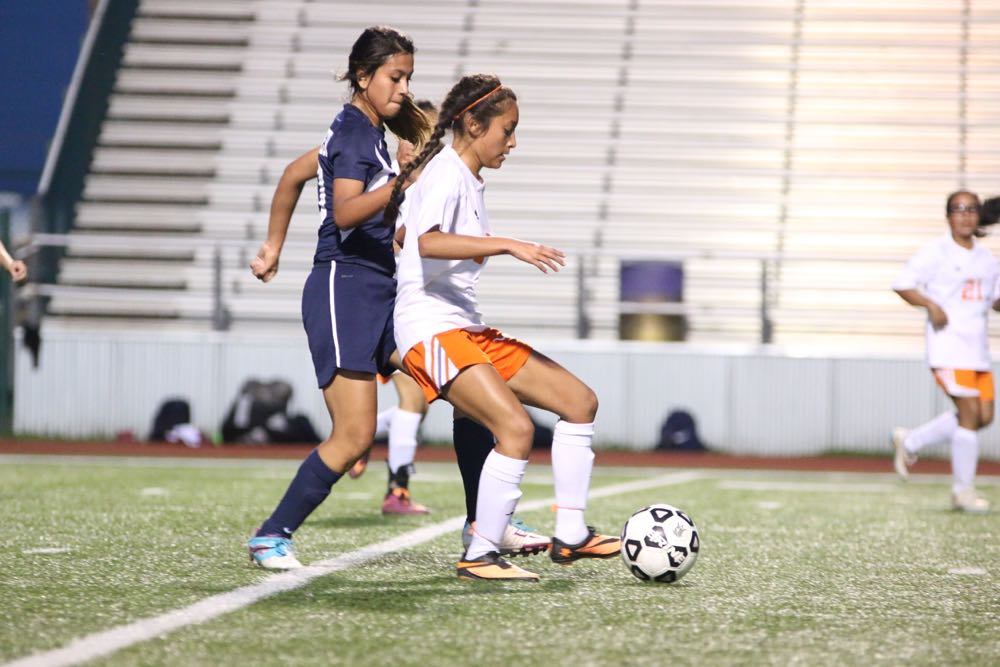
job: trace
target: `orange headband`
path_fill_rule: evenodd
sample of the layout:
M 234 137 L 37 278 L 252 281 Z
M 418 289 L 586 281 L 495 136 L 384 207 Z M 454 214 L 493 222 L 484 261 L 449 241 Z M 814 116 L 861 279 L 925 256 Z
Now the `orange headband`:
M 499 90 L 504 86 L 501 84 L 496 87 L 470 104 L 458 113 L 453 116 L 453 120 L 458 120 L 462 115 L 470 110 Z

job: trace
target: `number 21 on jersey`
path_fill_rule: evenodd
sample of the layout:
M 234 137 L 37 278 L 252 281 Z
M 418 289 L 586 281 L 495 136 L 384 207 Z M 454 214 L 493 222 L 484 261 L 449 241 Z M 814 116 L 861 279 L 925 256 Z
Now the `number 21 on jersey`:
M 968 279 L 964 285 L 961 294 L 961 299 L 964 301 L 983 301 L 982 281 L 978 279 Z

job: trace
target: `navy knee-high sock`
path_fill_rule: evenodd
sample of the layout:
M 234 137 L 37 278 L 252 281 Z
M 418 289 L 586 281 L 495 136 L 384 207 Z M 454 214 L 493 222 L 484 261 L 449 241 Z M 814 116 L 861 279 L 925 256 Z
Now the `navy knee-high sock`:
M 303 462 L 273 514 L 263 523 L 257 532 L 257 536 L 272 535 L 289 537 L 324 500 L 329 495 L 332 485 L 342 476 L 325 465 L 315 448 Z
M 453 421 L 453 441 L 465 491 L 465 496 L 467 512 L 467 519 L 470 523 L 475 520 L 477 504 L 477 497 L 481 472 L 486 459 L 494 447 L 495 441 L 492 433 L 485 427 L 470 418 L 460 418 Z

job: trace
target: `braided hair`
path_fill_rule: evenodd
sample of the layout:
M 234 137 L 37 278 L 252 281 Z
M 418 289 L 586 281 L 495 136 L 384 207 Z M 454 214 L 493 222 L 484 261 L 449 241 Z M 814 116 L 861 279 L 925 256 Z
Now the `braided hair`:
M 350 82 L 353 94 L 360 96 L 364 91 L 359 82 L 360 77 L 370 76 L 393 56 L 399 54 L 414 55 L 415 48 L 409 36 L 389 26 L 374 26 L 365 29 L 355 42 L 348 59 L 348 71 L 338 78 Z M 431 132 L 431 124 L 425 113 L 419 108 L 409 95 L 403 102 L 399 111 L 394 117 L 383 121 L 394 134 L 417 145 L 423 143 Z
M 465 118 L 473 119 L 482 126 L 488 126 L 491 119 L 504 113 L 510 102 L 516 102 L 516 96 L 510 88 L 503 87 L 498 76 L 487 74 L 466 75 L 454 85 L 441 104 L 438 121 L 424 147 L 417 157 L 404 168 L 396 179 L 390 198 L 383 215 L 383 221 L 386 226 L 394 226 L 402 200 L 402 187 L 410 175 L 441 149 L 441 140 L 449 128 L 458 136 L 464 135 L 466 130 Z

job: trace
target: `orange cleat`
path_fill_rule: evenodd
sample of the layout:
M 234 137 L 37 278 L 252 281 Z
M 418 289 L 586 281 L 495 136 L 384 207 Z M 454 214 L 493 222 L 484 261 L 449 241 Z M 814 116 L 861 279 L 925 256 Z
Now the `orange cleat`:
M 459 561 L 456 565 L 457 576 L 461 579 L 476 580 L 511 581 L 527 581 L 536 582 L 540 579 L 538 574 L 523 569 L 516 565 L 510 563 L 500 557 L 499 553 L 494 551 L 475 559 Z
M 588 526 L 588 534 L 580 543 L 573 545 L 567 544 L 555 537 L 552 538 L 550 557 L 553 562 L 564 565 L 568 565 L 583 558 L 594 558 L 605 559 L 614 557 L 620 554 L 621 548 L 621 541 L 619 537 L 596 534 L 594 527 Z

